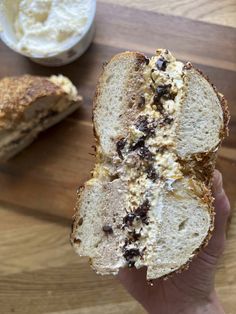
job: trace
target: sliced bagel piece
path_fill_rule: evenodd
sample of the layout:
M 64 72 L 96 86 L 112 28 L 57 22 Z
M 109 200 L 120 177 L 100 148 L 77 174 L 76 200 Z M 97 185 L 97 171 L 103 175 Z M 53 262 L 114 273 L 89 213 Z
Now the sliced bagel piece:
M 97 158 L 92 177 L 79 191 L 71 238 L 72 245 L 78 255 L 90 257 L 92 266 L 98 274 L 117 274 L 121 267 L 147 267 L 147 279 L 156 279 L 186 268 L 191 260 L 203 246 L 207 244 L 213 230 L 214 217 L 213 200 L 210 189 L 217 151 L 227 131 L 228 117 L 227 103 L 224 99 L 200 72 L 189 63 L 185 64 L 176 60 L 167 49 L 158 49 L 156 55 L 149 59 L 140 53 L 126 52 L 114 56 L 104 69 L 99 80 L 94 101 L 94 125 L 97 142 Z
M 28 75 L 13 77 L 6 77 L 0 80 L 0 161 L 7 160 L 14 156 L 31 143 L 32 143 L 39 133 L 57 123 L 76 110 L 80 105 L 82 98 L 78 93 L 76 88 L 67 77 L 62 75 L 47 77 L 43 77 Z

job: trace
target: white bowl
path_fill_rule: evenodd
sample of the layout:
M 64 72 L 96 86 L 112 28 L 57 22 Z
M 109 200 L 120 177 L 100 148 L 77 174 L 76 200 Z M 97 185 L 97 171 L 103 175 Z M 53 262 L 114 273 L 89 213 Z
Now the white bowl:
M 10 48 L 16 52 L 31 59 L 33 61 L 40 64 L 48 66 L 59 66 L 67 64 L 72 62 L 83 54 L 87 49 L 91 43 L 93 39 L 95 31 L 94 21 L 96 10 L 96 0 L 91 0 L 91 9 L 89 13 L 88 19 L 82 33 L 72 38 L 64 44 L 61 44 L 57 52 L 44 54 L 46 53 L 32 53 L 28 51 L 23 51 L 19 49 L 17 45 L 18 41 L 14 32 L 13 23 L 8 15 L 0 8 L 0 23 L 2 27 L 0 34 L 1 40 Z

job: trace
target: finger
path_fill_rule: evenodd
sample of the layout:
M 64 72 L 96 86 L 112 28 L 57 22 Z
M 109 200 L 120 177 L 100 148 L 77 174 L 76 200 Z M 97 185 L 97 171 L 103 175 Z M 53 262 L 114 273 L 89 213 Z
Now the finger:
M 119 279 L 123 284 L 131 286 L 128 288 L 132 289 L 132 284 L 134 284 L 134 285 L 140 282 L 142 283 L 146 282 L 146 268 L 142 267 L 144 268 L 139 269 L 133 268 L 128 268 L 120 269 L 118 276 Z
M 230 206 L 229 201 L 227 197 L 223 188 L 222 176 L 220 172 L 217 170 L 214 172 L 213 185 L 212 189 L 214 198 L 215 216 L 214 229 L 212 237 L 208 245 L 204 251 L 212 256 L 219 257 L 222 253 L 224 249 L 225 241 L 225 231 L 228 219 L 230 212 Z
M 129 269 L 129 268 L 120 269 L 118 276 L 119 281 L 124 285 L 130 294 L 134 297 L 138 299 L 141 296 L 146 297 L 146 294 L 149 289 L 150 288 L 146 279 L 146 267 L 142 267 L 141 269 L 137 269 L 133 268 Z
M 214 202 L 216 216 L 215 217 L 215 233 L 220 236 L 223 234 L 225 234 L 225 230 L 230 213 L 230 206 L 228 198 L 223 188 L 222 176 L 220 172 L 216 169 L 214 173 L 213 188 L 213 195 L 215 199 Z

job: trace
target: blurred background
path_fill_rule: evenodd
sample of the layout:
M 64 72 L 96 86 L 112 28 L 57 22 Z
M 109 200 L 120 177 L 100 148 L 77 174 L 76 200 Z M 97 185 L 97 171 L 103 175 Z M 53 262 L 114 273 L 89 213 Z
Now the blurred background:
M 28 313 L 69 314 L 112 313 L 141 314 L 145 311 L 128 295 L 115 278 L 97 276 L 90 268 L 87 260 L 76 256 L 69 244 L 69 236 L 71 220 L 75 204 L 76 190 L 89 176 L 94 163 L 92 126 L 91 121 L 91 105 L 97 79 L 102 67 L 102 63 L 110 59 L 113 54 L 126 50 L 137 50 L 151 56 L 158 47 L 170 49 L 179 60 L 189 60 L 206 74 L 228 100 L 231 112 L 230 135 L 225 141 L 220 151 L 217 166 L 223 173 L 226 190 L 230 198 L 232 209 L 232 217 L 228 232 L 227 248 L 218 268 L 216 283 L 218 292 L 227 313 L 236 314 L 236 218 L 235 214 L 236 198 L 236 64 L 236 0 L 209 0 L 205 1 L 181 0 L 158 1 L 152 0 L 138 1 L 124 0 L 98 0 L 95 21 L 96 33 L 92 44 L 84 55 L 71 64 L 55 68 L 48 68 L 34 63 L 0 43 L 0 77 L 29 73 L 37 75 L 48 75 L 61 73 L 69 77 L 78 88 L 85 100 L 79 110 L 62 122 L 44 133 L 28 148 L 9 162 L 0 164 L 0 313 Z

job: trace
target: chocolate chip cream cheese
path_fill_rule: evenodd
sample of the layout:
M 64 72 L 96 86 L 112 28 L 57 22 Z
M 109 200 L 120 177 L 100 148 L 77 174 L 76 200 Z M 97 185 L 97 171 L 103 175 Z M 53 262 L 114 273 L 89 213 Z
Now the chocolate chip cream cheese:
M 50 54 L 54 54 L 62 50 L 65 43 L 68 43 L 76 37 L 81 36 L 87 23 L 89 12 L 91 9 L 91 1 L 89 0 L 18 0 L 15 7 L 16 11 L 14 25 L 16 37 L 18 42 L 17 45 L 19 50 L 27 52 L 33 55 L 41 54 L 45 55 Z
M 162 203 L 161 196 L 157 199 L 157 194 L 162 188 L 169 192 L 173 191 L 173 183 L 177 180 L 183 177 L 180 165 L 175 151 L 176 145 L 176 129 L 177 127 L 176 118 L 180 111 L 181 102 L 185 93 L 185 71 L 184 64 L 176 60 L 168 50 L 157 50 L 156 56 L 146 60 L 143 77 L 143 83 L 140 89 L 140 100 L 137 104 L 141 110 L 134 124 L 130 126 L 127 138 L 120 139 L 117 143 L 117 156 L 113 158 L 118 167 L 118 173 L 120 178 L 128 186 L 127 205 L 127 214 L 124 218 L 123 228 L 127 233 L 127 239 L 123 245 L 124 257 L 131 266 L 135 264 L 138 268 L 140 258 L 145 259 L 145 252 L 152 250 L 155 242 L 157 229 L 159 230 L 162 219 Z M 151 234 L 150 228 L 156 228 L 153 231 L 154 237 L 147 240 L 147 230 Z M 152 220 L 155 223 L 149 225 Z

